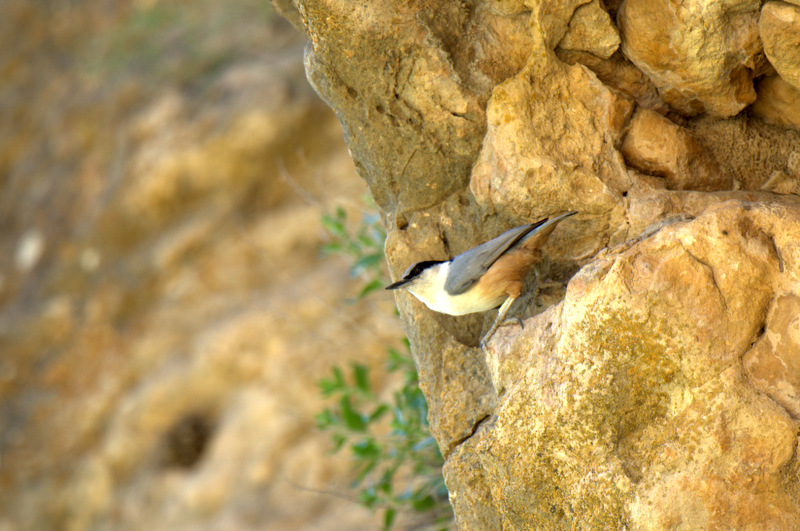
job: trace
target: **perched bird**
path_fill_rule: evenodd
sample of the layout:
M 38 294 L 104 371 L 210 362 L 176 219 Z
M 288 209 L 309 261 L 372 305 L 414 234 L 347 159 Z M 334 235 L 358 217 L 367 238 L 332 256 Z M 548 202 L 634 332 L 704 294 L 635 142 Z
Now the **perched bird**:
M 541 260 L 541 249 L 558 223 L 578 212 L 572 211 L 514 228 L 449 260 L 441 261 L 432 260 L 419 262 L 409 267 L 401 279 L 384 288 L 390 290 L 405 288 L 431 310 L 451 315 L 462 315 L 490 310 L 500 306 L 497 317 L 482 341 L 482 345 L 489 339 L 499 326 L 506 324 L 503 320 L 512 303 L 522 294 L 524 279 L 535 264 Z

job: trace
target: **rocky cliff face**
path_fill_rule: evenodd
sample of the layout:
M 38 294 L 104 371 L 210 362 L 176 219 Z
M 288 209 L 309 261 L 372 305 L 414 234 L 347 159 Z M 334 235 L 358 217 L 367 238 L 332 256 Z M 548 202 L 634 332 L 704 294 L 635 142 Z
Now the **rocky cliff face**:
M 549 278 L 537 300 L 519 306 L 526 326 L 501 329 L 485 353 L 475 346 L 494 315 L 451 318 L 433 313 L 407 293 L 396 297 L 416 356 L 422 386 L 431 406 L 431 424 L 447 463 L 444 472 L 461 529 L 787 529 L 800 527 L 800 461 L 798 457 L 800 249 L 800 107 L 800 3 L 733 0 L 676 3 L 665 0 L 583 1 L 352 2 L 336 0 L 276 0 L 275 5 L 307 32 L 306 74 L 343 123 L 350 152 L 391 228 L 385 252 L 395 274 L 414 261 L 450 257 L 517 224 L 568 210 L 581 211 L 553 233 L 542 270 Z

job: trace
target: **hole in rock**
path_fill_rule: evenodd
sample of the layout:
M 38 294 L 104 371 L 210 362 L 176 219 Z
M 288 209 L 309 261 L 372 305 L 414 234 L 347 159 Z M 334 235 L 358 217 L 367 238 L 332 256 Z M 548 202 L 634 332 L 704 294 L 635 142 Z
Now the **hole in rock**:
M 162 462 L 164 467 L 191 468 L 198 463 L 207 447 L 213 431 L 213 424 L 207 416 L 197 413 L 192 413 L 181 418 L 164 434 L 163 445 L 163 458 Z

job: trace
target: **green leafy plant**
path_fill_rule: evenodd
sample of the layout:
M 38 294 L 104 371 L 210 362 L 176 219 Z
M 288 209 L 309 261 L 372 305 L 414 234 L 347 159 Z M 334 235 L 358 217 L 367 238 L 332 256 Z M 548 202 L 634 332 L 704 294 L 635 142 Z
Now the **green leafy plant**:
M 453 516 L 442 474 L 443 459 L 431 434 L 427 420 L 428 405 L 419 387 L 418 377 L 407 339 L 403 339 L 403 349 L 387 348 L 387 374 L 400 376 L 401 384 L 389 397 L 383 397 L 372 388 L 369 367 L 353 361 L 347 369 L 334 366 L 330 376 L 317 382 L 322 393 L 332 403 L 316 416 L 319 428 L 330 432 L 335 451 L 349 451 L 354 461 L 356 476 L 353 486 L 362 505 L 373 510 L 383 510 L 383 530 L 391 529 L 401 512 L 418 527 L 438 530 L 451 528 Z M 346 209 L 339 207 L 322 217 L 322 224 L 328 233 L 330 241 L 322 247 L 325 254 L 344 254 L 352 260 L 351 274 L 364 280 L 364 285 L 358 294 L 359 299 L 382 287 L 388 279 L 384 264 L 383 250 L 386 233 L 377 214 L 367 211 L 356 226 L 349 224 Z
M 362 277 L 365 283 L 358 296 L 359 299 L 381 288 L 386 281 L 387 277 L 383 264 L 383 247 L 386 236 L 386 232 L 381 224 L 378 213 L 367 211 L 362 216 L 361 223 L 354 229 L 348 228 L 347 212 L 342 206 L 338 206 L 333 213 L 324 214 L 321 219 L 321 223 L 329 235 L 330 241 L 321 248 L 326 255 L 337 254 L 343 254 L 354 260 L 350 270 L 352 277 Z
M 348 371 L 335 367 L 331 376 L 320 381 L 319 386 L 324 396 L 337 398 L 335 403 L 317 415 L 318 427 L 330 431 L 336 451 L 346 448 L 350 450 L 356 466 L 356 479 L 353 486 L 357 489 L 360 503 L 368 508 L 384 510 L 384 529 L 391 529 L 399 512 L 414 512 L 420 515 L 419 520 L 436 529 L 447 529 L 452 514 L 441 470 L 443 459 L 433 438 L 430 434 L 427 418 L 428 406 L 418 384 L 417 373 L 406 342 L 404 350 L 387 348 L 387 372 L 402 374 L 403 384 L 389 399 L 381 399 L 371 387 L 368 367 L 358 363 L 351 363 Z

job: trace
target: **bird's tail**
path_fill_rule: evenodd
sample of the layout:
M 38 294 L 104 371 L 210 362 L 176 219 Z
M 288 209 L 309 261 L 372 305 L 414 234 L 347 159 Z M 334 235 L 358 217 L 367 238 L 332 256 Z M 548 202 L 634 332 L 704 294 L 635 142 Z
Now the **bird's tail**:
M 570 211 L 558 215 L 545 221 L 524 237 L 523 241 L 521 242 L 524 247 L 533 250 L 541 248 L 546 242 L 553 231 L 558 224 L 565 219 L 578 213 L 577 211 Z

